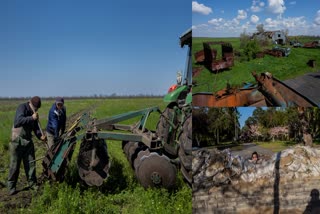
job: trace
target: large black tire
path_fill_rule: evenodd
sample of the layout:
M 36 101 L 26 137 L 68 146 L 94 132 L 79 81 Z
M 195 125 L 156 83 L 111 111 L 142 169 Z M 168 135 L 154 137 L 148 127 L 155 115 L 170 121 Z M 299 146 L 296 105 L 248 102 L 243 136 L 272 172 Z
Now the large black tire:
M 175 145 L 174 145 L 176 133 L 176 130 L 172 130 L 170 133 L 170 125 L 167 120 L 166 118 L 167 118 L 174 121 L 172 122 L 175 124 L 177 124 L 177 119 L 175 114 L 174 109 L 167 107 L 162 113 L 158 122 L 156 131 L 157 135 L 164 143 L 164 147 L 165 151 L 172 155 L 176 156 L 178 155 L 177 152 Z
M 182 131 L 179 137 L 179 143 L 180 143 L 178 156 L 181 164 L 181 171 L 185 179 L 191 184 L 192 184 L 192 116 L 190 115 L 184 122 Z

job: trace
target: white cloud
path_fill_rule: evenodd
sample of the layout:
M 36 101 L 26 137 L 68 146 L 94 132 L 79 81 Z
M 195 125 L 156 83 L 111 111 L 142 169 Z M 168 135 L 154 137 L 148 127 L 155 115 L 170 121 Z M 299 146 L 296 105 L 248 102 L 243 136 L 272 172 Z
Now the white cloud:
M 238 10 L 238 14 L 237 18 L 238 20 L 242 20 L 247 18 L 247 13 L 243 10 Z
M 251 18 L 251 22 L 255 24 L 259 21 L 259 17 L 255 15 L 252 15 Z
M 284 13 L 284 12 L 286 9 L 285 5 L 284 0 L 268 0 L 268 9 L 271 13 L 280 14 Z
M 199 13 L 204 15 L 208 15 L 208 14 L 212 13 L 212 9 L 211 8 L 204 5 L 205 4 L 200 4 L 196 1 L 192 1 L 192 12 Z
M 255 12 L 256 13 L 261 11 L 262 9 L 258 6 L 251 6 L 251 8 L 250 8 L 252 12 Z
M 218 26 L 222 24 L 224 20 L 222 18 L 218 18 L 218 19 L 215 18 L 208 21 L 208 23 L 212 25 Z
M 250 8 L 251 11 L 255 13 L 262 11 L 262 10 L 265 5 L 265 3 L 264 2 L 260 2 L 260 0 L 253 0 L 252 2 L 252 6 Z
M 314 20 L 314 22 L 316 25 L 320 25 L 320 10 L 318 10 L 316 16 Z
M 208 25 L 206 24 L 200 24 L 198 25 L 194 25 L 193 24 L 192 29 L 194 29 L 194 30 L 208 27 Z
M 240 23 L 238 19 L 234 18 L 230 23 L 230 24 L 235 25 L 239 25 Z
M 299 33 L 300 29 L 304 28 L 309 27 L 306 21 L 304 16 L 300 16 L 302 17 L 291 17 L 283 19 L 275 19 L 267 18 L 265 21 L 265 29 L 270 30 L 278 30 L 287 29 L 291 30 L 292 33 L 295 32 Z

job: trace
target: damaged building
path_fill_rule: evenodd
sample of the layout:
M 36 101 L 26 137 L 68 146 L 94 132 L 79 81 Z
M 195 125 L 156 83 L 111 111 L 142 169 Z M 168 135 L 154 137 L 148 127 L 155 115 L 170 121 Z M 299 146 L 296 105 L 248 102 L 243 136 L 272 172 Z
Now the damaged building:
M 275 31 L 270 31 L 258 32 L 253 34 L 252 38 L 255 38 L 259 40 L 271 40 L 273 43 L 283 45 L 286 43 L 286 36 L 284 32 L 279 30 Z

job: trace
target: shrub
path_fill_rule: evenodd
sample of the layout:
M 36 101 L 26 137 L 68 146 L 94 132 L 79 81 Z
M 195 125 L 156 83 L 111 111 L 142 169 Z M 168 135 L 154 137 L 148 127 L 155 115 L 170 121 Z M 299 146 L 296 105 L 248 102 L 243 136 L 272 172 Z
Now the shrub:
M 257 54 L 257 53 L 261 52 L 261 47 L 260 49 L 259 43 L 255 38 L 254 40 L 250 40 L 246 45 L 244 49 L 244 54 L 249 62 L 251 59 L 255 59 Z

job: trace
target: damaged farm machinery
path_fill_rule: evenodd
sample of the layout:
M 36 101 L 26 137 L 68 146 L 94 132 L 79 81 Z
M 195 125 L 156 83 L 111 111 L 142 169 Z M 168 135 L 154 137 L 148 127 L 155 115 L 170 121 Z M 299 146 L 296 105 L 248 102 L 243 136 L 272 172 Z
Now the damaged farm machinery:
M 281 81 L 273 77 L 271 73 L 266 72 L 259 75 L 252 71 L 252 74 L 256 81 L 256 84 L 246 84 L 241 88 L 233 88 L 228 84 L 226 88 L 215 93 L 209 92 L 201 92 L 193 94 L 193 106 L 214 107 L 223 107 L 246 106 L 273 106 L 277 107 L 300 106 L 306 107 L 319 106 L 307 97 L 301 94 Z
M 63 181 L 69 163 L 75 148 L 77 141 L 81 140 L 77 162 L 79 177 L 90 186 L 100 186 L 107 177 L 110 166 L 110 163 L 107 146 L 104 140 L 117 140 L 122 141 L 122 148 L 129 162 L 134 170 L 136 177 L 143 187 L 158 187 L 171 188 L 175 185 L 177 170 L 180 168 L 184 178 L 188 183 L 192 183 L 191 170 L 192 152 L 191 154 L 192 137 L 191 102 L 192 104 L 191 87 L 192 81 L 191 58 L 192 31 L 190 29 L 180 37 L 180 43 L 181 47 L 188 46 L 187 64 L 184 77 L 179 76 L 179 80 L 177 85 L 170 87 L 168 94 L 164 97 L 164 101 L 169 103 L 166 108 L 162 113 L 158 107 L 154 107 L 122 114 L 108 118 L 99 120 L 93 119 L 86 113 L 79 117 L 62 137 L 58 144 L 51 148 L 45 156 L 42 163 L 43 167 L 43 177 L 55 181 Z M 156 131 L 151 131 L 146 128 L 146 124 L 149 116 L 152 112 L 156 112 L 160 113 L 160 118 L 157 125 Z M 137 117 L 141 118 L 137 123 L 130 125 L 117 124 L 119 123 Z

